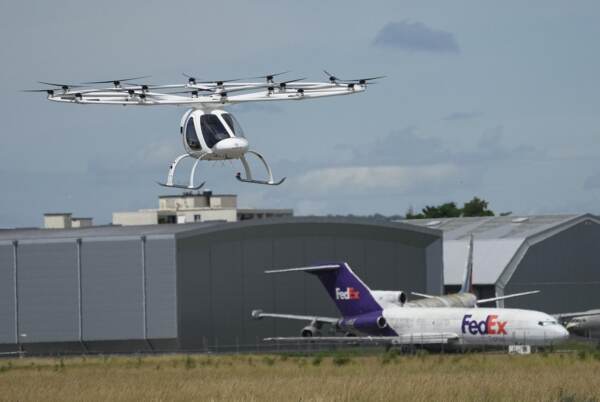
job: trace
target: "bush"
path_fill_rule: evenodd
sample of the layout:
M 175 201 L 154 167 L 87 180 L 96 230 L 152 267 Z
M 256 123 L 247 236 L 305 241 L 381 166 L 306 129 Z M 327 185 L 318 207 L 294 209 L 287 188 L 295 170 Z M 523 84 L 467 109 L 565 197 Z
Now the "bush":
M 315 356 L 312 360 L 312 365 L 315 366 L 319 366 L 321 363 L 323 359 L 322 356 L 318 355 L 319 356 Z
M 338 366 L 342 366 L 347 364 L 351 362 L 351 358 L 345 355 L 337 355 L 333 357 L 332 361 L 334 365 Z
M 196 364 L 193 358 L 189 355 L 187 355 L 185 361 L 185 368 L 188 369 L 192 369 L 196 367 Z
M 270 366 L 274 365 L 275 363 L 275 359 L 269 356 L 264 356 L 262 360 L 265 365 Z

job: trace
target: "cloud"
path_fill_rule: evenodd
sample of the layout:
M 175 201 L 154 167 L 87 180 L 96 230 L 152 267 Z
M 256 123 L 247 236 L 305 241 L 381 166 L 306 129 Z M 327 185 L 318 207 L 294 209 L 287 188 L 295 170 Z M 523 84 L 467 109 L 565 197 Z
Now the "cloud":
M 294 180 L 298 190 L 302 192 L 308 192 L 313 195 L 352 194 L 374 191 L 398 194 L 405 194 L 415 191 L 422 191 L 427 188 L 435 188 L 458 180 L 462 173 L 460 168 L 452 164 L 437 164 L 422 166 L 354 166 L 327 168 L 311 170 Z
M 584 185 L 584 189 L 587 190 L 593 190 L 600 189 L 600 173 L 597 173 L 590 176 L 585 180 Z
M 420 135 L 418 129 L 412 126 L 393 132 L 388 135 L 369 144 L 353 149 L 353 160 L 360 160 L 363 164 L 416 165 L 427 165 L 443 163 L 454 163 L 461 166 L 472 165 L 479 165 L 488 166 L 492 163 L 496 162 L 539 159 L 545 156 L 542 152 L 532 146 L 519 144 L 511 145 L 505 145 L 504 127 L 500 125 L 486 131 L 478 140 L 463 149 L 457 149 L 449 140 L 443 140 L 439 137 L 428 137 Z
M 483 112 L 454 112 L 442 118 L 442 120 L 447 121 L 456 121 L 472 119 L 477 118 L 483 116 Z
M 424 24 L 420 22 L 410 22 L 405 20 L 400 22 L 391 22 L 385 25 L 378 33 L 373 41 L 373 45 L 385 47 L 390 47 L 412 52 L 422 51 L 427 52 L 452 53 L 459 53 L 460 49 L 458 44 L 453 34 L 442 30 L 436 30 L 428 27 Z

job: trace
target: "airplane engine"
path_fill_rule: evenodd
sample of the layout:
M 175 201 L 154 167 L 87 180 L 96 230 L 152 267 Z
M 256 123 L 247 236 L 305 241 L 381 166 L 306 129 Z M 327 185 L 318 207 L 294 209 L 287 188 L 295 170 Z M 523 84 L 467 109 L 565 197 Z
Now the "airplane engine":
M 384 316 L 372 315 L 364 315 L 354 318 L 341 320 L 339 327 L 344 330 L 350 330 L 354 329 L 365 333 L 376 334 L 380 331 L 388 327 L 387 321 Z
M 397 306 L 402 306 L 406 303 L 407 299 L 406 294 L 402 291 L 385 291 L 378 290 L 374 291 L 371 291 L 377 302 L 379 302 L 384 307 L 392 305 Z
M 301 330 L 301 336 L 304 337 L 310 337 L 319 336 L 321 335 L 320 331 L 317 327 L 310 325 L 305 327 Z

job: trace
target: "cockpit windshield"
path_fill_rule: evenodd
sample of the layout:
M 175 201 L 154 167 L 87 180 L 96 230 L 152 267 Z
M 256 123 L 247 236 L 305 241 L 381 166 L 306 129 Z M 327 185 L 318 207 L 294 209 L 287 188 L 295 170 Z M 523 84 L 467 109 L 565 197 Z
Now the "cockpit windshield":
M 232 114 L 225 113 L 221 115 L 221 116 L 227 124 L 236 137 L 245 137 L 242 127 Z
M 217 116 L 213 114 L 205 114 L 201 116 L 200 121 L 202 133 L 207 146 L 211 148 L 219 141 L 230 137 L 226 129 L 221 122 Z
M 555 320 L 543 320 L 538 322 L 538 325 L 542 326 L 557 325 L 558 325 L 558 322 Z
M 197 136 L 197 135 L 194 124 L 194 119 L 189 117 L 186 127 L 185 131 L 186 141 L 189 147 L 194 150 L 198 150 L 201 149 L 201 145 Z

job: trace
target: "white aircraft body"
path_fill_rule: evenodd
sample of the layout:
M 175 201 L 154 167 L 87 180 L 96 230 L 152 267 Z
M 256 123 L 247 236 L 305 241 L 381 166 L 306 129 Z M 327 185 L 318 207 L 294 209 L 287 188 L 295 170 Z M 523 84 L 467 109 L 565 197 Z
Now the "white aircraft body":
M 265 313 L 260 310 L 252 311 L 253 318 L 277 318 L 307 321 L 311 324 L 303 329 L 300 337 L 274 338 L 265 339 L 272 341 L 286 341 L 319 340 L 331 342 L 345 342 L 368 341 L 418 345 L 423 344 L 483 345 L 504 345 L 521 344 L 543 346 L 556 344 L 568 338 L 569 333 L 556 319 L 543 312 L 519 309 L 477 308 L 458 308 L 436 307 L 427 308 L 409 307 L 398 305 L 396 297 L 398 292 L 371 291 L 365 283 L 361 281 L 346 263 L 332 264 L 270 271 L 266 273 L 299 272 L 307 272 L 318 276 L 343 317 L 326 317 L 303 315 Z M 333 325 L 337 330 L 347 332 L 345 337 L 320 337 L 320 329 L 325 324 Z
M 414 292 L 410 293 L 416 296 L 422 297 L 422 299 L 411 301 L 405 303 L 405 307 L 477 307 L 481 304 L 518 297 L 535 294 L 541 291 L 535 290 L 483 299 L 478 299 L 473 290 L 473 284 L 472 280 L 473 270 L 473 248 L 474 238 L 471 234 L 468 249 L 468 259 L 461 288 L 458 293 L 443 295 L 431 295 Z
M 598 309 L 579 312 L 557 314 L 553 315 L 572 333 L 581 336 L 591 338 L 600 338 L 600 310 Z

